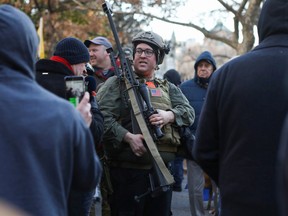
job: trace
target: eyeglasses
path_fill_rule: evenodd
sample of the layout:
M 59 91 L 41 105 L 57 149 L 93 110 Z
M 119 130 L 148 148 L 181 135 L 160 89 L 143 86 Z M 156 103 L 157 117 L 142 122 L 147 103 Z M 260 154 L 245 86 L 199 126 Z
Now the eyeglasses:
M 146 49 L 144 50 L 140 48 L 137 48 L 135 51 L 138 56 L 141 56 L 144 51 L 146 57 L 151 57 L 154 53 L 154 51 L 150 49 Z

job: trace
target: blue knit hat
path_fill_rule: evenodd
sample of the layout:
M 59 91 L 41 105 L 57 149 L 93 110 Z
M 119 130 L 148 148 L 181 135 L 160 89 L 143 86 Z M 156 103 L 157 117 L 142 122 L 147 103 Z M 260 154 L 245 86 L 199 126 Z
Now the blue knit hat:
M 79 40 L 75 38 L 69 37 L 62 40 L 57 44 L 55 49 L 54 56 L 59 56 L 65 59 L 72 65 L 81 63 L 85 63 L 89 62 L 90 58 L 89 52 L 87 48 L 82 41 Z

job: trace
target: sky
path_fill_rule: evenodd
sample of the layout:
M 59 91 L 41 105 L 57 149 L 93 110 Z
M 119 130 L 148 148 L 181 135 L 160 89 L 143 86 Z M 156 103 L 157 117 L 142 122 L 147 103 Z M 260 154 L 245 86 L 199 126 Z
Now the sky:
M 175 17 L 175 21 L 184 22 L 191 22 L 198 25 L 203 26 L 208 30 L 212 29 L 216 25 L 217 21 L 222 21 L 227 28 L 232 30 L 233 23 L 233 19 L 225 19 L 218 17 L 206 15 L 207 16 L 203 16 L 203 13 L 207 13 L 213 10 L 216 10 L 220 8 L 223 8 L 220 3 L 216 0 L 187 0 L 185 6 L 179 7 L 177 10 L 177 20 Z M 154 19 L 149 26 L 145 26 L 144 29 L 153 31 L 161 35 L 165 41 L 171 39 L 172 34 L 174 31 L 177 41 L 185 41 L 189 39 L 195 40 L 200 42 L 204 38 L 203 34 L 196 30 L 190 27 L 186 27 L 169 23 Z M 161 16 L 161 14 L 158 15 Z

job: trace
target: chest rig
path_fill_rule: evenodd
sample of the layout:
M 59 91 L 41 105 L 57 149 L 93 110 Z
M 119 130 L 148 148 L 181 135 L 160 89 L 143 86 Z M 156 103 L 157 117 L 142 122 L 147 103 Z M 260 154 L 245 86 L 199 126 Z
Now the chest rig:
M 148 88 L 151 103 L 154 109 L 159 109 L 167 111 L 172 109 L 172 105 L 169 93 L 169 82 L 165 80 L 161 80 L 156 78 L 152 81 L 147 81 L 141 78 L 139 81 L 146 84 Z M 176 152 L 177 148 L 180 144 L 180 136 L 178 132 L 178 128 L 177 128 L 171 124 L 167 124 L 161 128 L 164 135 L 163 137 L 155 141 L 156 144 L 159 151 L 172 152 Z M 131 102 L 127 93 L 126 87 L 124 81 L 122 81 L 121 88 L 122 95 L 123 107 L 126 107 L 125 110 L 131 110 Z M 131 121 L 131 117 L 127 112 L 122 118 L 122 122 L 125 126 L 124 127 L 130 131 L 132 131 Z
M 149 90 L 150 102 L 151 100 L 152 105 L 155 109 L 159 109 L 167 111 L 172 109 L 172 105 L 169 93 L 169 82 L 165 80 L 161 80 L 156 78 L 152 81 L 145 82 Z M 177 152 L 177 146 L 180 145 L 180 137 L 178 131 L 178 129 L 171 124 L 168 124 L 162 127 L 162 131 L 165 135 L 163 137 L 156 141 L 159 151 Z

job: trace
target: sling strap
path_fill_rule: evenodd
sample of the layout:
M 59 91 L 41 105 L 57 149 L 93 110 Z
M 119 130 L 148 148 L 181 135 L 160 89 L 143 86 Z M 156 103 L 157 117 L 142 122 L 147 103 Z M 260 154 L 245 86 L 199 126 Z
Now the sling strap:
M 155 163 L 155 168 L 158 169 L 158 167 L 161 174 L 165 181 L 165 185 L 170 185 L 174 183 L 174 179 L 173 177 L 167 168 L 162 158 L 159 153 L 155 143 L 150 133 L 143 115 L 140 110 L 136 100 L 135 94 L 133 90 L 133 88 L 127 79 L 125 77 L 125 82 L 128 93 L 131 103 L 132 108 L 140 129 L 144 137 L 147 147 L 153 158 L 153 163 Z

